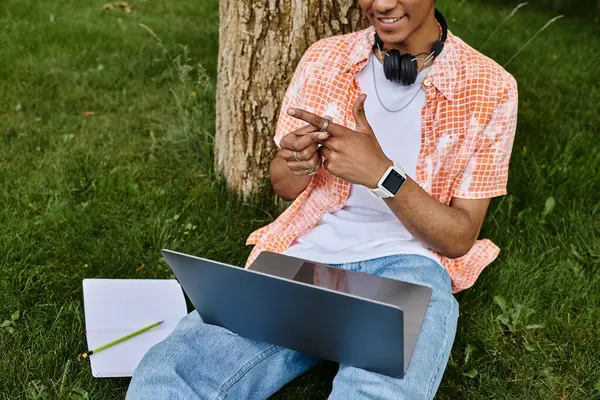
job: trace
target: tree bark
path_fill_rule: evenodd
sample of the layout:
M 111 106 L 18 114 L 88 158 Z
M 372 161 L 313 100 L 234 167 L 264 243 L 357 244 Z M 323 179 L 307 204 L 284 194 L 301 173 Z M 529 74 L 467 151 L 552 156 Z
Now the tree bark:
M 217 88 L 215 152 L 215 165 L 217 172 L 223 175 L 229 187 L 246 198 L 255 193 L 268 176 L 268 169 L 276 148 L 273 138 L 280 105 L 290 79 L 300 58 L 309 45 L 321 38 L 338 34 L 351 32 L 367 26 L 356 0 L 220 0 L 220 35 Z

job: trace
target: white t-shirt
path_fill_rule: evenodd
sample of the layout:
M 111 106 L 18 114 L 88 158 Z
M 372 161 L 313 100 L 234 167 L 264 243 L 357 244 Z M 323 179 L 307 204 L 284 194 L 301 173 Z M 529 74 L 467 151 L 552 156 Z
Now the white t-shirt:
M 321 263 L 344 263 L 360 261 L 397 254 L 415 254 L 425 256 L 439 262 L 439 258 L 411 235 L 383 200 L 375 197 L 364 186 L 352 184 L 349 197 L 343 208 L 333 213 L 326 213 L 312 229 L 296 239 L 284 254 Z M 386 156 L 403 168 L 407 175 L 414 178 L 421 144 L 421 113 L 426 101 L 426 93 L 420 88 L 428 70 L 422 70 L 414 84 L 408 87 L 386 79 L 381 62 L 371 55 L 366 66 L 355 76 L 363 93 L 367 94 L 365 105 L 366 116 Z M 373 81 L 373 62 L 377 89 L 382 102 L 388 109 L 398 110 L 414 99 L 405 109 L 394 113 L 385 110 L 378 100 Z

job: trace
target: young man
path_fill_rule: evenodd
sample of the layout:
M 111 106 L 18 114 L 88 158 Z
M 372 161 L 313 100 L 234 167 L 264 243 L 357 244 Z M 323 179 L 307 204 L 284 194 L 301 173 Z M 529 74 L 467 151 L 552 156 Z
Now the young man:
M 271 165 L 271 180 L 276 194 L 294 203 L 273 223 L 253 233 L 247 243 L 256 245 L 248 260 L 248 266 L 261 251 L 269 250 L 350 269 L 429 286 L 434 290 L 405 379 L 395 379 L 342 364 L 333 382 L 332 399 L 432 399 L 439 385 L 450 353 L 457 326 L 458 305 L 452 294 L 472 286 L 482 270 L 497 256 L 499 249 L 489 240 L 476 241 L 491 198 L 505 194 L 509 160 L 516 126 L 517 100 L 516 82 L 506 71 L 447 31 L 443 17 L 434 10 L 434 0 L 359 0 L 360 5 L 373 27 L 351 34 L 323 39 L 310 47 L 301 60 L 284 99 L 275 137 L 279 150 Z M 246 339 L 217 326 L 208 325 L 194 312 L 184 319 L 170 337 L 149 351 L 136 371 L 128 393 L 128 399 L 265 399 L 320 360 L 291 350 Z

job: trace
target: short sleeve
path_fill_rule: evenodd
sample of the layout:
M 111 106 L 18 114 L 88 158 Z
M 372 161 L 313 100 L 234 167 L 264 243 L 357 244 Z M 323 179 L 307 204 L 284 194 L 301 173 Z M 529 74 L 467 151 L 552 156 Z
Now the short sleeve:
M 491 119 L 482 132 L 475 148 L 459 178 L 452 197 L 468 199 L 481 199 L 506 195 L 507 189 L 509 164 L 516 130 L 518 105 L 518 99 L 517 84 L 513 77 L 511 76 L 499 102 L 494 109 Z
M 305 86 L 310 70 L 310 63 L 309 61 L 314 45 L 305 52 L 297 66 L 287 89 L 285 93 L 279 113 L 274 140 L 277 147 L 280 147 L 280 142 L 283 137 L 305 125 L 306 123 L 287 114 L 286 111 L 288 107 L 304 108 L 303 103 Z

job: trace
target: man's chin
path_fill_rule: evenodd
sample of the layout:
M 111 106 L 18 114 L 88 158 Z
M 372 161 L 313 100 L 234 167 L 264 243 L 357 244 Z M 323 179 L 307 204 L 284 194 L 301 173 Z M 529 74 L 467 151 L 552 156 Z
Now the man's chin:
M 376 30 L 379 37 L 384 43 L 388 45 L 393 44 L 400 44 L 404 42 L 409 35 L 408 33 L 402 32 L 387 32 L 385 31 L 381 32 L 378 30 Z

